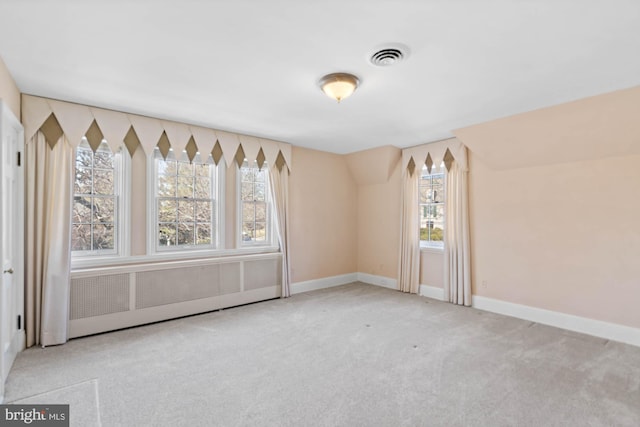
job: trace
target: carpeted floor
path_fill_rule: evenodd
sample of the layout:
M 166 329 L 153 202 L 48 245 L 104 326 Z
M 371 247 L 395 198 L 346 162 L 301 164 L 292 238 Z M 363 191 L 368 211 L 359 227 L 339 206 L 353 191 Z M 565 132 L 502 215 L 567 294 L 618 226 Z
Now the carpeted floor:
M 357 283 L 246 306 L 75 340 L 57 348 L 30 348 L 19 355 L 7 382 L 6 402 L 70 403 L 71 426 L 563 426 L 640 426 L 640 348 L 626 345 L 469 308 L 465 308 L 365 284 Z

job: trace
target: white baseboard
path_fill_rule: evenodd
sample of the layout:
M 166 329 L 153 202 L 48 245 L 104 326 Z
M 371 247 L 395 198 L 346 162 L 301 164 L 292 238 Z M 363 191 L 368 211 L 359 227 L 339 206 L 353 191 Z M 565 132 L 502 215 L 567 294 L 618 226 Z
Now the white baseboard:
M 357 272 L 357 280 L 361 282 L 391 289 L 397 289 L 397 280 L 393 278 L 389 278 L 384 276 L 372 275 L 372 274 Z
M 419 291 L 419 295 L 438 300 L 444 301 L 444 289 L 438 287 L 427 285 L 420 285 Z
M 358 273 L 350 273 L 342 275 L 328 277 L 300 282 L 292 283 L 291 288 L 291 295 L 296 294 L 343 285 L 354 282 L 358 280 Z
M 549 310 L 527 306 L 481 296 L 472 296 L 472 306 L 478 309 L 514 317 L 585 334 L 638 346 L 640 346 L 640 329 L 577 316 Z

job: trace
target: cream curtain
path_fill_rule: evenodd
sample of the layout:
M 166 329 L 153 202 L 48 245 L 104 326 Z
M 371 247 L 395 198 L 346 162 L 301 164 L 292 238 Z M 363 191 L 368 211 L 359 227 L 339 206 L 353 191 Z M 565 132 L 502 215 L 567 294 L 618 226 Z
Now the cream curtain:
M 445 202 L 446 218 L 444 236 L 444 299 L 455 304 L 471 306 L 471 288 L 470 265 L 468 200 L 468 170 L 465 161 L 464 164 L 454 159 L 449 167 L 446 176 L 446 198 Z
M 289 241 L 289 213 L 288 190 L 289 168 L 284 164 L 280 163 L 280 167 L 276 164 L 269 168 L 269 179 L 273 197 L 274 214 L 280 249 L 282 253 L 282 291 L 281 296 L 285 298 L 290 296 L 290 282 L 291 278 L 289 250 L 290 246 Z
M 25 293 L 27 346 L 40 345 L 45 346 L 61 344 L 67 341 L 68 312 L 69 308 L 71 217 L 73 186 L 74 150 L 63 135 L 52 149 L 42 132 L 38 131 L 26 144 L 26 243 L 26 295 Z
M 414 293 L 418 293 L 419 287 L 419 272 L 420 264 L 418 202 L 418 187 L 419 171 L 412 160 L 403 171 L 403 189 L 401 195 L 401 211 L 400 258 L 398 277 L 398 289 L 403 292 Z

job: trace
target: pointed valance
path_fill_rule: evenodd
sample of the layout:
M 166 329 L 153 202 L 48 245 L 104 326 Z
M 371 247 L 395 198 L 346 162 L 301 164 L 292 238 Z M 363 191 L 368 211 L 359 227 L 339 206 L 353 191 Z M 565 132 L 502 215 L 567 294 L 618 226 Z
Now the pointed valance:
M 291 145 L 286 143 L 164 120 L 28 95 L 22 95 L 22 114 L 26 140 L 28 143 L 39 130 L 44 134 L 48 144 L 53 148 L 62 134 L 66 135 L 69 143 L 75 147 L 86 137 L 91 147 L 95 151 L 104 139 L 113 152 L 124 148 L 132 156 L 139 145 L 148 156 L 158 147 L 165 159 L 171 149 L 177 157 L 183 152 L 190 161 L 197 159 L 203 163 L 208 161 L 210 155 L 216 165 L 223 157 L 228 168 L 234 163 L 242 164 L 243 159 L 256 160 L 259 164 L 278 165 L 279 169 L 285 165 L 291 170 Z
M 422 165 L 426 165 L 430 174 L 432 171 L 440 171 L 442 164 L 449 171 L 451 163 L 455 160 L 462 170 L 467 170 L 467 157 L 464 144 L 455 138 L 449 139 L 407 148 L 402 150 L 402 165 L 404 170 L 408 168 L 411 175 L 416 168 L 421 169 Z

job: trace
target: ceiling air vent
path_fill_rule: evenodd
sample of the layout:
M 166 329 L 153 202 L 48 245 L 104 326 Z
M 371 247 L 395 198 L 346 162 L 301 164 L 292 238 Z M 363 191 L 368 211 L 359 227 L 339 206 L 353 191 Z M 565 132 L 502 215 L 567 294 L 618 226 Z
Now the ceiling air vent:
M 373 65 L 380 66 L 388 66 L 393 65 L 399 62 L 403 59 L 405 55 L 400 49 L 394 48 L 386 48 L 380 50 L 376 52 L 371 56 L 370 61 Z

